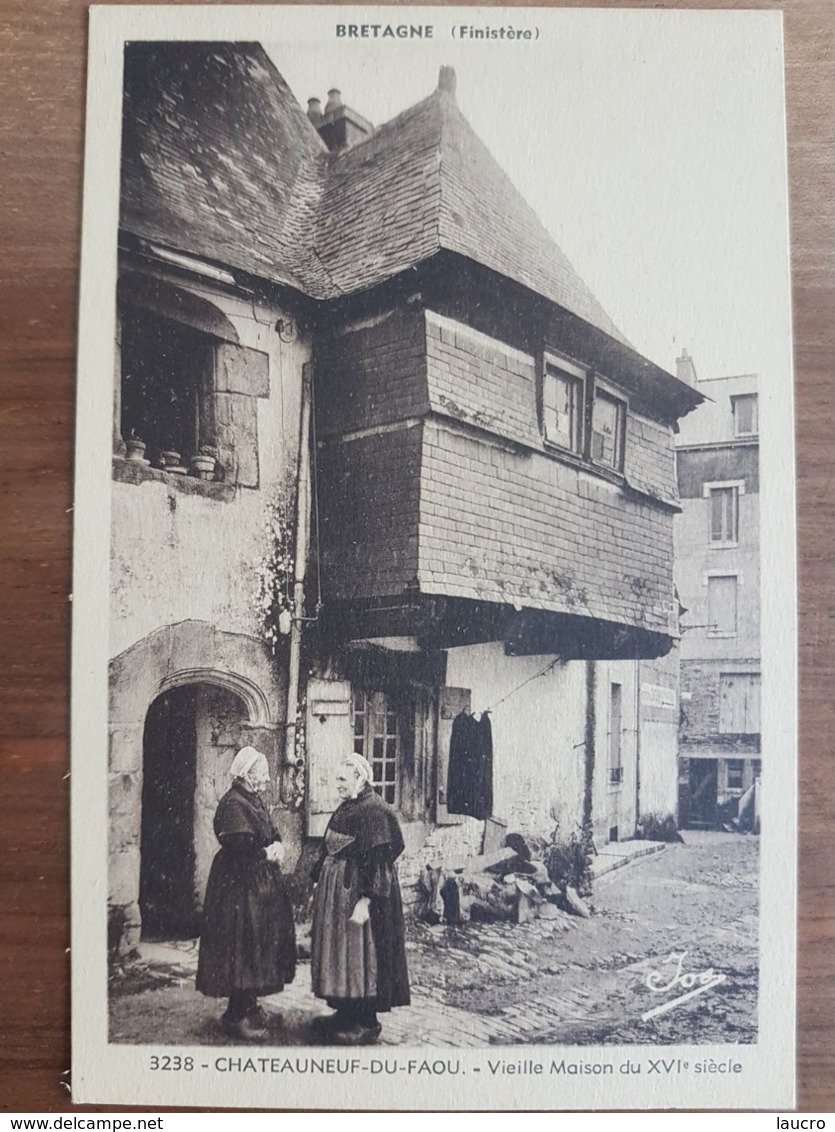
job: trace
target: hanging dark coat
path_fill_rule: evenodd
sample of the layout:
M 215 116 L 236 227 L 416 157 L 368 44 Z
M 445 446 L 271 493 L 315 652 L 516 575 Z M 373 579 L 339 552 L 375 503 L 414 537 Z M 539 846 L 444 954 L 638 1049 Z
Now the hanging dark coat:
M 489 714 L 485 711 L 479 720 L 463 710 L 453 721 L 448 763 L 447 798 L 446 806 L 449 813 L 468 815 L 481 820 L 493 814 L 493 758 L 492 731 Z
M 217 806 L 213 827 L 221 846 L 212 863 L 204 902 L 196 988 L 204 994 L 215 997 L 228 997 L 234 992 L 248 992 L 257 996 L 276 993 L 292 980 L 295 972 L 296 950 L 292 909 L 279 863 L 267 860 L 265 848 L 280 838 L 262 798 L 235 782 Z
M 354 799 L 345 799 L 335 811 L 326 830 L 322 855 L 313 875 L 317 882 L 313 912 L 311 975 L 313 993 L 335 1007 L 356 999 L 374 1000 L 378 1012 L 411 1003 L 405 947 L 405 930 L 400 889 L 395 863 L 405 847 L 395 811 L 367 784 Z M 354 906 L 361 897 L 369 898 L 369 921 L 361 926 L 349 922 Z

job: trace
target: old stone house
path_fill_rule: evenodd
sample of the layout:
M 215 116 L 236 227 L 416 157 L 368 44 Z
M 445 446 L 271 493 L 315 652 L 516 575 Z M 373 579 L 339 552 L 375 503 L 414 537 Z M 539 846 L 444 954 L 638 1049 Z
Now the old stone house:
M 645 359 L 624 339 L 457 108 L 454 73 L 444 68 L 434 94 L 377 130 L 332 94 L 304 112 L 260 45 L 141 43 L 126 47 L 113 459 L 110 754 L 111 924 L 120 946 L 144 934 L 187 935 L 194 932 L 214 843 L 210 824 L 236 745 L 252 741 L 268 754 L 276 774 L 275 811 L 294 859 L 322 830 L 335 803 L 332 778 L 340 753 L 356 749 L 372 761 L 378 790 L 400 811 L 407 838 L 406 876 L 434 855 L 477 851 L 506 827 L 568 835 L 590 822 L 599 841 L 631 835 L 641 814 L 675 812 L 677 607 L 672 579 L 672 523 L 678 507 L 673 441 L 678 420 L 703 400 L 698 392 Z M 491 801 L 486 814 L 453 814 L 446 791 L 451 732 L 461 712 L 492 721 Z

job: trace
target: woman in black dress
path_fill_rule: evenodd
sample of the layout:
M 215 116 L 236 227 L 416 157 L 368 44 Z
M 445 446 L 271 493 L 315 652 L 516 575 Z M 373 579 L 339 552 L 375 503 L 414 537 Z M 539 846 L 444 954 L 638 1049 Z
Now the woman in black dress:
M 317 872 L 313 914 L 311 972 L 313 993 L 334 1008 L 335 1014 L 323 1020 L 324 1037 L 338 1044 L 366 1044 L 374 1042 L 382 1031 L 376 1014 L 410 1004 L 402 902 L 395 862 L 405 846 L 394 810 L 371 788 L 372 770 L 362 755 L 348 755 L 337 773 L 337 790 L 343 800 L 334 813 L 326 830 L 322 859 Z
M 284 848 L 262 796 L 271 782 L 266 757 L 252 747 L 244 747 L 236 756 L 231 767 L 232 785 L 219 803 L 213 825 L 221 846 L 212 863 L 204 904 L 196 988 L 205 995 L 230 999 L 221 1023 L 229 1035 L 246 1041 L 265 1037 L 268 1016 L 257 1002 L 258 997 L 279 992 L 294 978 L 296 955 L 295 936 L 291 906 L 280 867 Z

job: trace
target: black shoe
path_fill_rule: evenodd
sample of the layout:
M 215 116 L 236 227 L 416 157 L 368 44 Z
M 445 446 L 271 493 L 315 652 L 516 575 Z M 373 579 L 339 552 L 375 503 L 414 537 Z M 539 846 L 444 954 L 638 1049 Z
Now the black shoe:
M 272 1026 L 280 1025 L 283 1021 L 283 1016 L 278 1012 L 265 1010 L 262 1006 L 256 1004 L 246 1015 L 246 1020 L 256 1027 L 261 1028 L 268 1028 Z
M 382 1028 L 380 1024 L 368 1026 L 358 1023 L 354 1023 L 346 1028 L 339 1028 L 332 1031 L 330 1037 L 333 1044 L 351 1046 L 375 1044 L 380 1035 Z
M 245 1042 L 256 1042 L 262 1040 L 268 1036 L 267 1028 L 245 1017 L 239 1020 L 230 1019 L 226 1014 L 221 1017 L 221 1025 L 224 1032 L 229 1036 Z

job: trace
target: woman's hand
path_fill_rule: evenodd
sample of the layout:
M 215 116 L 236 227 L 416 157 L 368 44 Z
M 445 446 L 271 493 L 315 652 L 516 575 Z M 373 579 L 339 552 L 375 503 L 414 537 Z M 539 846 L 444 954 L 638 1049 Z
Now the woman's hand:
M 355 905 L 352 913 L 349 918 L 349 922 L 360 926 L 365 924 L 370 918 L 369 906 L 370 902 L 368 897 L 361 897 Z
M 268 845 L 265 850 L 268 861 L 281 864 L 284 858 L 284 847 L 281 842 L 275 841 Z

